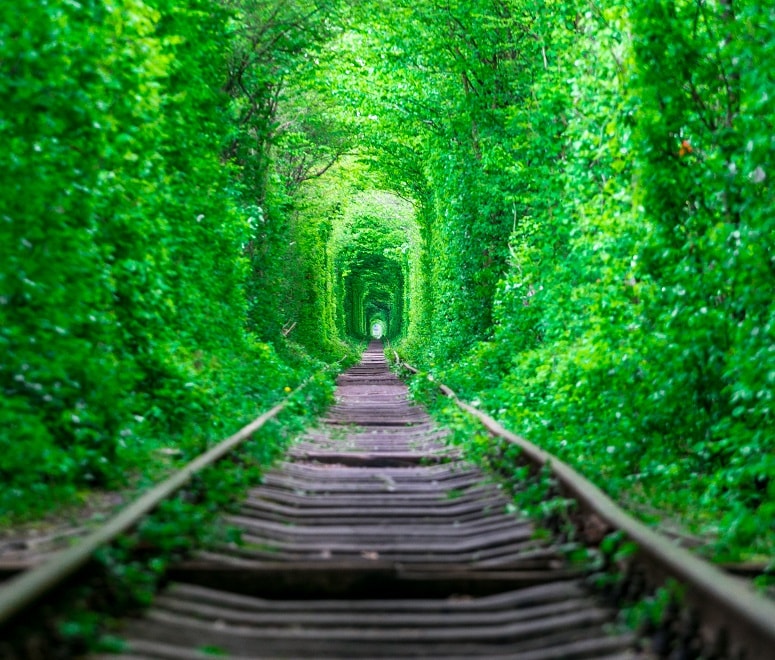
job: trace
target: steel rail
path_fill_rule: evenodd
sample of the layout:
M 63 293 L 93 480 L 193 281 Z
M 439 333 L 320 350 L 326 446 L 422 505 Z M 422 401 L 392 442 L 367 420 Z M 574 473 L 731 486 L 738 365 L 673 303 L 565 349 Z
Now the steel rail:
M 257 431 L 287 407 L 294 395 L 307 386 L 315 376 L 329 369 L 329 365 L 301 383 L 282 401 L 235 433 L 200 455 L 182 468 L 131 503 L 97 529 L 83 538 L 72 547 L 61 551 L 39 566 L 31 569 L 9 580 L 0 587 L 0 626 L 86 565 L 98 548 L 111 542 L 120 534 L 131 528 L 143 517 L 187 483 L 196 473 L 213 464 L 248 439 Z
M 727 642 L 733 652 L 742 651 L 746 660 L 771 660 L 775 651 L 775 604 L 761 596 L 739 579 L 729 576 L 708 562 L 702 560 L 631 516 L 600 489 L 567 464 L 524 438 L 509 431 L 491 417 L 458 398 L 455 392 L 446 385 L 438 383 L 430 373 L 427 378 L 460 408 L 479 420 L 490 433 L 521 449 L 524 456 L 539 468 L 547 465 L 565 491 L 576 498 L 588 510 L 595 514 L 612 528 L 620 531 L 638 546 L 639 552 L 659 567 L 661 573 L 680 582 L 685 589 L 684 596 L 688 603 L 700 613 L 700 620 L 710 627 L 705 632 L 710 639 L 722 630 L 728 631 Z M 420 371 L 404 361 L 394 351 L 398 364 L 417 375 Z

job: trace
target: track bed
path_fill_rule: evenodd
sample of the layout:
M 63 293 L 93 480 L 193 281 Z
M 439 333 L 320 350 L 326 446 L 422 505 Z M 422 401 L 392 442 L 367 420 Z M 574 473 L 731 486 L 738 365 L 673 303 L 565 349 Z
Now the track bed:
M 463 657 L 540 659 L 549 658 L 636 658 L 629 635 L 611 633 L 615 613 L 601 606 L 586 588 L 581 574 L 566 562 L 551 540 L 534 539 L 532 523 L 507 512 L 508 498 L 493 481 L 443 443 L 445 431 L 436 427 L 424 411 L 408 401 L 406 387 L 389 371 L 379 342 L 368 348 L 361 363 L 338 378 L 337 402 L 319 429 L 299 439 L 284 462 L 268 473 L 227 522 L 242 529 L 243 545 L 212 548 L 171 570 L 172 581 L 141 619 L 127 621 L 122 630 L 128 646 L 123 655 L 104 657 L 173 659 L 213 657 L 252 658 L 307 657 L 312 658 Z

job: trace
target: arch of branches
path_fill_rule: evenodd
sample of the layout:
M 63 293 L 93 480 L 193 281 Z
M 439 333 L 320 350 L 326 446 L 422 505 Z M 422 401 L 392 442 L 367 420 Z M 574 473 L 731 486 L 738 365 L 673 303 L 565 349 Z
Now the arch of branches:
M 340 333 L 360 340 L 372 338 L 375 326 L 379 328 L 379 336 L 391 340 L 405 334 L 408 326 L 408 310 L 410 297 L 410 256 L 415 238 L 411 213 L 405 204 L 388 193 L 373 192 L 356 199 L 345 217 L 335 240 L 333 261 L 339 310 L 337 316 Z
M 401 259 L 401 254 L 388 256 L 373 253 L 378 245 L 360 245 L 356 244 L 341 252 L 340 271 L 342 295 L 342 318 L 344 334 L 359 339 L 365 339 L 371 337 L 371 328 L 374 323 L 381 322 L 383 329 L 383 336 L 388 339 L 394 339 L 400 335 L 405 328 L 404 301 L 406 294 L 406 280 L 404 274 L 406 258 Z

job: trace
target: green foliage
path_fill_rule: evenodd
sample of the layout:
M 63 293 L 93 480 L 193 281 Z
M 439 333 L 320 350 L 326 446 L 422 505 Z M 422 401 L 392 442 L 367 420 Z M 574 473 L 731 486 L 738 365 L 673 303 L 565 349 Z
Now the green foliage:
M 245 98 L 231 92 L 232 63 L 245 49 L 245 8 L 209 0 L 97 0 L 86 2 L 26 1 L 0 8 L 0 163 L 5 179 L 0 196 L 0 476 L 0 520 L 39 513 L 60 501 L 74 500 L 84 488 L 116 487 L 138 470 L 153 476 L 157 448 L 180 446 L 185 456 L 194 453 L 268 406 L 319 364 L 277 333 L 248 334 L 244 325 L 259 312 L 248 294 L 262 286 L 251 274 L 252 245 L 262 214 L 243 163 L 227 164 L 245 109 Z M 277 62 L 299 51 L 305 38 L 297 35 L 295 44 L 283 39 L 275 44 Z M 274 90 L 259 86 L 249 98 L 270 104 Z M 267 317 L 278 307 L 272 298 L 260 301 Z
M 577 466 L 616 496 L 644 500 L 678 513 L 689 525 L 717 539 L 717 555 L 772 554 L 773 423 L 772 185 L 772 11 L 755 2 L 721 3 L 663 0 L 638 3 L 515 0 L 438 3 L 392 3 L 390 20 L 380 20 L 377 2 L 362 8 L 373 20 L 338 51 L 366 70 L 351 95 L 361 112 L 364 137 L 396 190 L 410 191 L 419 204 L 422 245 L 422 330 L 405 344 L 410 357 L 434 371 L 464 397 L 477 401 L 513 428 Z M 482 444 L 473 436 L 468 446 L 476 454 Z
M 298 220 L 298 194 L 304 183 L 322 176 L 348 147 L 347 136 L 327 110 L 330 100 L 313 73 L 318 48 L 338 32 L 342 9 L 338 0 L 307 0 L 259 2 L 252 0 L 222 0 L 234 13 L 224 89 L 232 100 L 232 113 L 224 156 L 237 167 L 241 203 L 250 213 L 250 233 L 244 247 L 249 266 L 247 290 L 249 328 L 263 339 L 274 342 L 285 335 L 308 347 L 314 354 L 325 359 L 340 358 L 346 348 L 324 328 L 323 335 L 302 318 L 310 304 L 316 312 L 325 283 L 318 277 L 328 238 L 326 218 L 314 218 L 314 227 L 301 226 Z
M 407 332 L 408 312 L 404 307 L 413 297 L 409 255 L 417 252 L 416 246 L 418 238 L 412 210 L 408 203 L 393 195 L 372 190 L 355 195 L 346 206 L 341 221 L 334 229 L 332 240 L 333 265 L 342 313 L 338 316 L 340 328 L 344 334 L 362 339 L 370 337 L 372 324 L 380 320 L 384 324 L 386 339 L 392 339 Z

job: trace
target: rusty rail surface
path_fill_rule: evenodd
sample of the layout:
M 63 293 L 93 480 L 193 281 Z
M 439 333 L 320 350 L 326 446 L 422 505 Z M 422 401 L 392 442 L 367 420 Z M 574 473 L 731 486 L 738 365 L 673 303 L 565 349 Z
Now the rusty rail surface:
M 454 391 L 427 374 L 427 378 L 460 408 L 478 420 L 490 434 L 520 448 L 523 457 L 539 468 L 547 465 L 565 493 L 577 500 L 585 511 L 594 514 L 612 530 L 618 530 L 637 545 L 639 554 L 652 578 L 662 582 L 667 578 L 672 578 L 683 584 L 685 601 L 698 613 L 702 634 L 710 647 L 724 643 L 733 657 L 743 657 L 747 660 L 772 660 L 775 656 L 775 604 L 757 593 L 744 582 L 724 573 L 710 563 L 699 558 L 629 515 L 600 489 L 564 462 L 520 436 L 506 429 L 491 417 L 458 398 Z M 404 361 L 395 353 L 397 363 L 415 375 L 420 375 L 420 371 Z
M 235 433 L 193 460 L 134 501 L 94 531 L 80 539 L 75 545 L 56 554 L 42 564 L 26 571 L 0 585 L 0 625 L 2 625 L 48 592 L 74 574 L 88 563 L 96 550 L 110 543 L 123 533 L 135 526 L 140 519 L 181 488 L 198 472 L 215 463 L 248 439 L 265 424 L 285 409 L 293 396 L 311 381 L 312 376 L 304 381 L 282 401 Z

